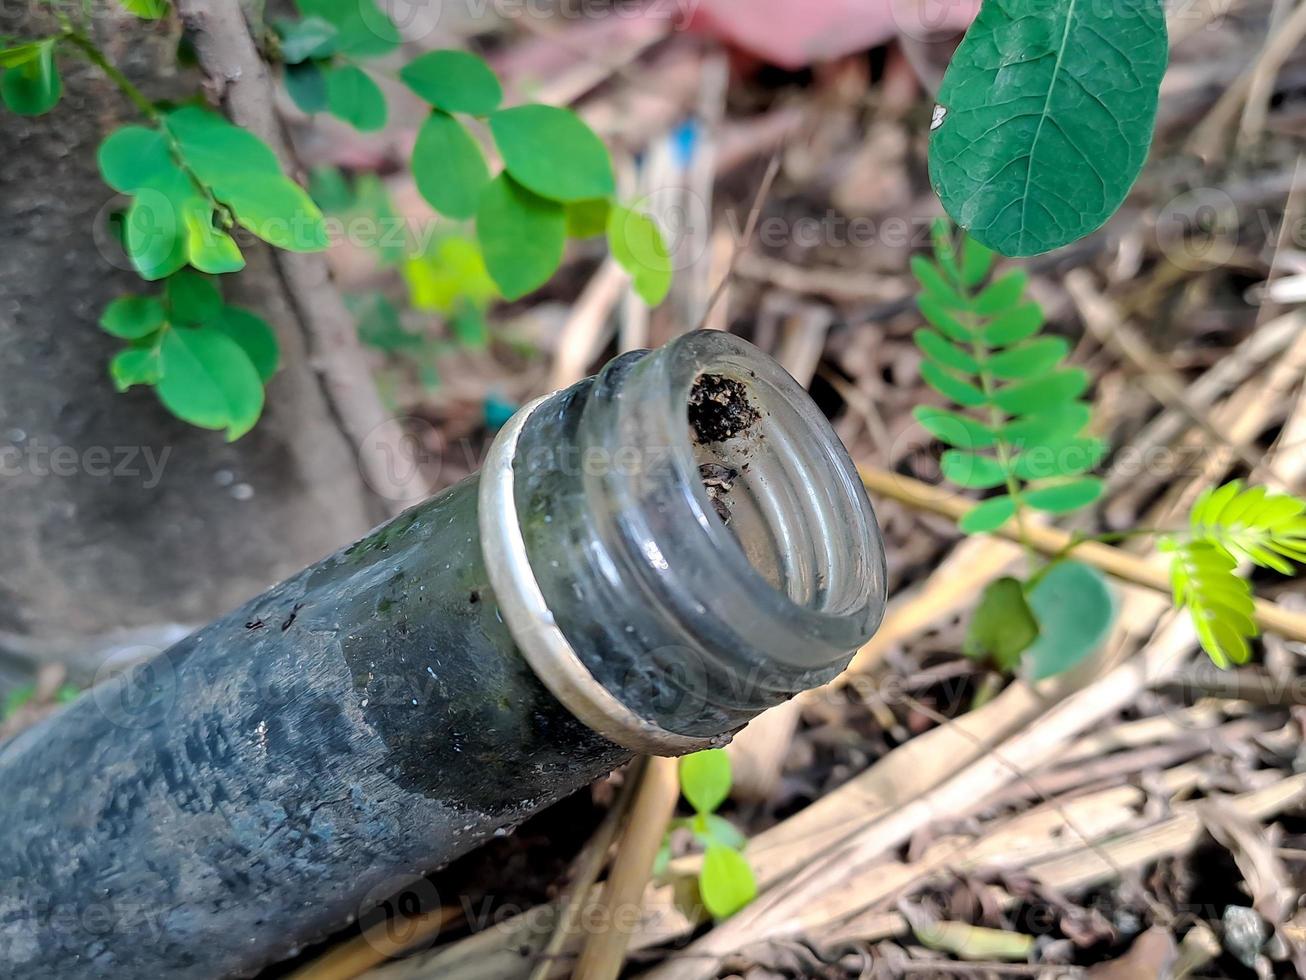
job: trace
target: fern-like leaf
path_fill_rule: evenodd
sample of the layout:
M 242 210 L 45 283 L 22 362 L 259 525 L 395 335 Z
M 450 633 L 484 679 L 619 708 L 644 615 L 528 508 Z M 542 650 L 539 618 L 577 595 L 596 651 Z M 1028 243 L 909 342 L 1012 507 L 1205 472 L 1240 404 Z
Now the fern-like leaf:
M 919 407 L 915 414 L 923 428 L 952 448 L 941 461 L 945 477 L 959 485 L 976 489 L 1005 488 L 969 513 L 960 524 L 969 533 L 994 530 L 1025 506 L 1060 514 L 1089 504 L 1101 493 L 1101 481 L 1083 475 L 1097 466 L 1106 446 L 1081 434 L 1091 415 L 1082 397 L 1090 381 L 1084 371 L 1064 366 L 1069 346 L 1062 338 L 1039 335 L 1045 320 L 1040 306 L 1023 298 L 1028 276 L 1018 269 L 989 280 L 994 254 L 963 233 L 958 243 L 945 222 L 934 229 L 934 260 L 914 256 L 911 268 L 921 287 L 917 305 L 929 325 L 915 332 L 914 339 L 923 356 L 922 379 L 948 402 L 950 408 Z
M 1306 562 L 1306 502 L 1286 494 L 1272 494 L 1261 486 L 1244 489 L 1242 481 L 1234 481 L 1221 487 L 1203 493 L 1192 509 L 1190 522 L 1194 538 L 1217 544 L 1236 559 L 1246 560 L 1286 575 L 1294 574 L 1293 562 Z
M 1168 540 L 1163 545 L 1173 551 L 1171 577 L 1176 605 L 1188 607 L 1203 648 L 1219 667 L 1246 662 L 1250 655 L 1250 639 L 1257 635 L 1251 586 L 1236 570 L 1240 562 L 1246 561 L 1287 574 L 1295 572 L 1293 562 L 1306 562 L 1306 501 L 1284 494 L 1272 494 L 1263 487 L 1246 488 L 1240 480 L 1204 492 L 1195 503 L 1190 516 L 1190 535 L 1186 541 Z

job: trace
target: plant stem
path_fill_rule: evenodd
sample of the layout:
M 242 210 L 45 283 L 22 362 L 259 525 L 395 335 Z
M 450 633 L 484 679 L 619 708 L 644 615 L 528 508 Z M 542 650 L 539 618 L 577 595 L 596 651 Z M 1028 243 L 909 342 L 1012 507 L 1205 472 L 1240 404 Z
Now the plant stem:
M 105 56 L 95 43 L 87 36 L 75 28 L 64 17 L 63 22 L 63 37 L 86 56 L 88 60 L 100 69 L 136 107 L 145 116 L 162 127 L 163 117 L 155 105 L 114 65 Z

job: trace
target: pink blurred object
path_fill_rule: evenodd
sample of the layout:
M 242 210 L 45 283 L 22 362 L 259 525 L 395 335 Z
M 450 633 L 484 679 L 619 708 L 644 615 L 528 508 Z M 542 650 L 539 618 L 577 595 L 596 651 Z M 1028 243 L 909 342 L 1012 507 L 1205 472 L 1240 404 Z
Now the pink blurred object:
M 797 69 L 816 62 L 827 61 L 879 45 L 901 35 L 917 40 L 936 40 L 963 32 L 979 9 L 979 0 L 700 0 L 690 22 L 692 27 L 729 42 L 762 59 L 788 69 Z

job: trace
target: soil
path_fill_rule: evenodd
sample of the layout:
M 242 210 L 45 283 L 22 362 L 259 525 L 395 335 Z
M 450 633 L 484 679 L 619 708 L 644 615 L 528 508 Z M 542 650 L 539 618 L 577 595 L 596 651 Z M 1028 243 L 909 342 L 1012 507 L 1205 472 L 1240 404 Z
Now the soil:
M 701 444 L 721 443 L 744 434 L 761 420 L 760 414 L 748 398 L 745 386 L 737 380 L 714 374 L 704 374 L 695 382 L 689 398 L 689 422 L 695 438 Z

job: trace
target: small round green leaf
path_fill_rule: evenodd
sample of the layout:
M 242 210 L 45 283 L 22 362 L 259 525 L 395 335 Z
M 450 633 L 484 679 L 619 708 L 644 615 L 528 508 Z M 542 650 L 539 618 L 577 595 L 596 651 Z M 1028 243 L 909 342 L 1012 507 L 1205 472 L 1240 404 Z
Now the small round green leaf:
M 170 322 L 181 325 L 198 325 L 207 323 L 217 315 L 223 306 L 220 292 L 210 280 L 192 270 L 183 270 L 170 277 L 165 284 L 165 292 Z
M 402 38 L 394 23 L 373 0 L 296 0 L 296 5 L 304 17 L 318 17 L 331 23 L 338 31 L 338 51 L 354 57 L 371 58 L 387 54 L 399 45 Z
M 476 219 L 477 236 L 488 272 L 506 299 L 520 298 L 547 282 L 561 262 L 565 244 L 565 212 L 561 205 L 540 197 L 518 184 L 505 172 L 487 184 L 481 196 Z
M 530 104 L 495 112 L 489 118 L 489 125 L 508 172 L 515 180 L 538 195 L 554 201 L 567 202 L 610 197 L 615 187 L 611 159 L 602 142 L 577 115 L 569 110 L 545 105 Z
M 682 793 L 697 813 L 706 814 L 715 812 L 726 798 L 731 787 L 731 767 L 728 754 L 723 749 L 708 749 L 680 757 L 679 774 Z
M 263 384 L 253 364 L 237 343 L 220 331 L 206 328 L 173 328 L 165 333 L 161 345 L 161 376 L 155 386 L 160 399 L 168 410 L 184 421 L 203 428 L 226 430 L 228 442 L 236 440 L 253 426 L 261 413 L 264 400 Z
M 720 844 L 713 844 L 707 848 L 699 877 L 699 889 L 704 905 L 714 918 L 723 920 L 743 908 L 756 897 L 757 887 L 753 873 L 746 859 L 738 851 Z
M 1058 403 L 1034 415 L 1010 422 L 1002 428 L 1003 439 L 1018 449 L 1061 442 L 1078 435 L 1088 423 L 1091 417 L 1091 409 L 1081 401 Z
M 1061 371 L 1042 377 L 1016 383 L 1003 388 L 994 395 L 992 402 L 1004 411 L 1014 415 L 1023 415 L 1047 409 L 1058 403 L 1063 403 L 1079 397 L 1087 389 L 1089 382 L 1088 374 L 1081 369 L 1075 368 Z
M 970 302 L 961 296 L 932 261 L 923 256 L 918 255 L 911 258 L 910 267 L 921 288 L 924 295 L 930 297 L 943 307 L 954 311 L 968 311 L 972 308 Z
M 985 404 L 987 397 L 979 387 L 954 375 L 947 370 L 927 359 L 921 362 L 920 371 L 922 378 L 933 388 L 951 401 L 963 407 L 975 407 Z
M 109 372 L 117 391 L 122 392 L 137 384 L 151 385 L 157 383 L 161 375 L 160 349 L 156 344 L 146 347 L 130 347 L 117 353 L 110 361 Z
M 982 338 L 985 343 L 995 347 L 1004 347 L 1028 338 L 1040 330 L 1044 322 L 1044 313 L 1036 303 L 1027 302 L 1008 310 L 995 317 L 983 329 Z
M 374 80 L 365 72 L 353 65 L 343 65 L 331 69 L 327 74 L 327 101 L 329 112 L 363 133 L 383 129 L 387 119 L 387 104 L 383 93 Z
M 328 98 L 327 77 L 318 62 L 309 60 L 286 66 L 283 77 L 287 91 L 295 105 L 303 112 L 311 115 L 328 109 Z
M 212 213 L 207 202 L 196 198 L 190 207 L 186 208 L 183 214 L 185 230 L 186 253 L 190 265 L 201 272 L 212 274 L 224 274 L 238 271 L 244 267 L 245 260 L 234 239 L 226 232 L 214 226 Z
M 1022 583 L 1013 577 L 1002 577 L 990 583 L 983 591 L 980 601 L 971 618 L 963 646 L 963 652 L 972 659 L 990 663 L 999 670 L 1010 671 L 1019 663 L 1021 655 L 1040 634 L 1039 623 L 1027 602 Z
M 960 343 L 971 343 L 974 339 L 974 331 L 962 323 L 961 312 L 927 293 L 923 293 L 917 296 L 917 305 L 924 318 L 950 340 Z
M 979 370 L 979 365 L 975 358 L 934 331 L 922 328 L 914 332 L 913 338 L 917 346 L 925 355 L 940 365 L 974 376 Z
M 1076 561 L 1061 561 L 1049 569 L 1028 593 L 1028 600 L 1040 626 L 1040 635 L 1024 653 L 1032 679 L 1038 680 L 1059 674 L 1078 664 L 1104 642 L 1115 615 L 1115 601 L 1104 577 L 1094 568 Z
M 100 325 L 107 333 L 120 338 L 132 340 L 147 336 L 157 330 L 165 323 L 166 315 L 163 304 L 156 297 L 134 296 L 125 296 L 114 299 L 107 305 L 99 321 Z
M 471 53 L 459 50 L 434 50 L 415 58 L 402 68 L 399 74 L 402 81 L 421 98 L 438 108 L 450 113 L 464 113 L 477 116 L 487 115 L 497 109 L 502 98 L 502 89 L 496 75 L 482 59 Z
M 672 282 L 672 261 L 657 224 L 647 216 L 619 206 L 611 206 L 607 226 L 608 241 L 612 256 L 632 277 L 634 290 L 649 307 L 657 306 L 665 297 Z
M 57 39 L 51 38 L 38 43 L 35 56 L 22 60 L 16 67 L 7 68 L 0 79 L 0 96 L 11 110 L 22 115 L 40 115 L 56 105 L 62 93 L 62 82 L 55 61 L 55 54 Z
M 190 178 L 175 166 L 151 178 L 137 190 L 124 222 L 124 243 L 126 251 L 138 273 L 144 278 L 151 281 L 166 277 L 184 266 L 187 260 L 184 213 L 202 203 Z
M 140 126 L 122 126 L 110 133 L 100 145 L 97 152 L 97 161 L 104 180 L 112 189 L 125 193 L 133 193 L 156 177 L 176 169 L 165 136 L 157 130 Z
M 339 42 L 339 33 L 335 26 L 321 17 L 311 16 L 296 22 L 283 21 L 276 24 L 280 40 L 280 52 L 282 61 L 288 65 L 295 65 L 310 59 L 327 57 L 334 53 Z
M 987 362 L 988 370 L 998 378 L 1006 380 L 1024 379 L 1044 374 L 1057 364 L 1068 354 L 1069 345 L 1063 338 L 1050 336 L 1039 338 L 1023 345 L 1003 351 L 990 357 Z
M 1106 451 L 1106 443 L 1099 439 L 1090 437 L 1081 437 L 1059 442 L 1032 446 L 1020 454 L 1013 467 L 1014 474 L 1024 482 L 1076 475 L 1098 468 Z
M 985 500 L 971 509 L 959 520 L 958 525 L 963 532 L 970 534 L 991 532 L 999 528 L 1015 515 L 1015 502 L 1009 495 L 1002 495 Z
M 1007 273 L 981 291 L 974 300 L 971 307 L 975 312 L 985 315 L 992 315 L 1004 312 L 1012 308 L 1020 301 L 1028 281 L 1028 274 L 1023 269 L 1016 269 Z
M 940 89 L 929 155 L 931 182 L 949 214 L 981 243 L 1006 255 L 1032 255 L 1067 244 L 1097 229 L 1118 208 L 1143 165 L 1151 139 L 1160 83 L 1168 57 L 1164 9 L 1160 0 L 1118 4 L 1007 0 L 984 3 L 953 57 Z
M 962 234 L 962 245 L 961 276 L 967 287 L 974 287 L 981 283 L 987 276 L 994 260 L 995 253 L 968 235 Z
M 237 307 L 223 306 L 207 324 L 214 329 L 224 334 L 237 343 L 246 354 L 264 382 L 269 381 L 279 367 L 279 345 L 274 332 L 268 323 L 250 311 Z
M 437 109 L 432 112 L 419 131 L 414 147 L 411 165 L 416 185 L 423 198 L 438 212 L 452 218 L 467 219 L 476 214 L 482 195 L 490 178 L 483 154 L 475 140 L 461 122 L 445 112 Z

